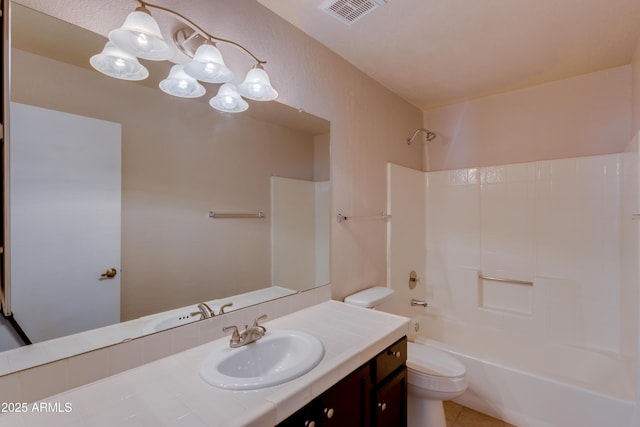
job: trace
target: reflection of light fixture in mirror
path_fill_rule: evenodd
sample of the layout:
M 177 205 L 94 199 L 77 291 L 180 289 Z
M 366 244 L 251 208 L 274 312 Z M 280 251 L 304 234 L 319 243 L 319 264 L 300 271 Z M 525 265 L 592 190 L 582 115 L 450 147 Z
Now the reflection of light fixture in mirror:
M 261 101 L 270 101 L 276 99 L 278 95 L 277 91 L 272 87 L 268 76 L 260 64 L 249 71 L 244 81 L 237 87 L 237 91 L 244 97 L 249 99 Z
M 185 72 L 182 65 L 174 65 L 171 69 L 168 77 L 160 82 L 159 86 L 164 92 L 177 97 L 192 98 L 199 97 L 205 94 L 206 90 L 198 81 L 186 73 Z
M 267 62 L 257 57 L 245 47 L 234 41 L 213 36 L 189 19 L 179 13 L 165 7 L 151 4 L 143 0 L 137 0 L 140 5 L 136 10 L 128 15 L 122 27 L 109 33 L 109 40 L 119 48 L 129 53 L 129 57 L 137 63 L 136 57 L 151 60 L 165 60 L 173 57 L 175 52 L 164 40 L 159 27 L 147 8 L 156 9 L 174 16 L 187 26 L 175 31 L 173 39 L 177 48 L 192 60 L 177 69 L 173 67 L 168 77 L 160 83 L 160 88 L 165 92 L 174 96 L 187 97 L 201 96 L 206 89 L 195 80 L 211 83 L 226 83 L 221 86 L 217 95 L 211 99 L 210 105 L 219 110 L 229 112 L 245 111 L 249 106 L 241 97 L 259 101 L 269 101 L 277 98 L 278 93 L 271 85 L 269 78 L 263 66 Z M 234 85 L 224 86 L 234 78 L 234 73 L 226 66 L 216 43 L 230 44 L 240 49 L 253 58 L 255 65 L 248 73 L 244 81 L 236 89 Z M 133 80 L 129 74 L 103 71 L 109 67 L 101 67 L 100 62 L 92 58 L 91 63 L 98 70 L 113 77 Z M 187 44 L 199 38 L 204 40 L 195 51 Z M 136 76 L 135 80 L 141 80 L 148 76 L 146 69 L 138 63 L 144 72 Z M 188 80 L 187 75 L 193 78 Z
M 227 112 L 240 112 L 244 111 L 248 108 L 248 104 L 238 93 L 233 85 L 229 83 L 224 83 L 220 88 L 216 96 L 212 98 L 209 103 L 212 107 L 220 111 Z
M 121 49 L 111 42 L 107 42 L 102 52 L 91 57 L 90 64 L 97 70 L 108 76 L 126 80 L 142 80 L 148 77 L 148 71 L 144 66 L 140 64 L 135 56 Z
M 140 58 L 152 60 L 166 60 L 172 57 L 174 53 L 172 48 L 164 41 L 157 23 L 143 3 L 141 2 L 142 6 L 129 14 L 121 28 L 114 30 L 109 33 L 109 40 L 115 43 L 116 45 Z

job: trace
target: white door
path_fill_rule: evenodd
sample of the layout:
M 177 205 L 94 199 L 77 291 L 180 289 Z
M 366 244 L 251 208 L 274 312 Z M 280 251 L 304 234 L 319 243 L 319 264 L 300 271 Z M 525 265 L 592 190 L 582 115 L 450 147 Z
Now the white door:
M 10 258 L 9 270 L 12 293 L 12 310 L 16 319 L 34 343 L 120 322 L 120 241 L 121 217 L 121 124 L 15 103 L 11 103 L 10 147 L 9 244 Z M 115 269 L 115 277 L 100 277 L 109 269 Z

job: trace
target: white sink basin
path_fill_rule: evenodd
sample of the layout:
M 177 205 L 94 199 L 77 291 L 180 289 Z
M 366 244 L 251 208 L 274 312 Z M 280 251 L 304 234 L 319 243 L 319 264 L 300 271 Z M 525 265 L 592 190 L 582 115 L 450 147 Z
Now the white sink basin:
M 300 377 L 315 367 L 322 359 L 324 355 L 324 347 L 321 341 L 312 335 L 299 331 L 285 330 L 267 331 L 265 336 L 257 341 L 238 348 L 230 348 L 227 340 L 209 354 L 202 363 L 200 370 L 200 375 L 205 382 L 216 387 L 233 390 L 246 390 L 257 389 L 277 385 Z

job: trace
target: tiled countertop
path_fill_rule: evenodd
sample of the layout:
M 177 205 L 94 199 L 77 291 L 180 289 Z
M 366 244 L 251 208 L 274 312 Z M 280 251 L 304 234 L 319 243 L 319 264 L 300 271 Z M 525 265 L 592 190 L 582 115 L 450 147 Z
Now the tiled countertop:
M 406 334 L 408 322 L 407 318 L 347 305 L 336 301 L 328 301 L 265 323 L 266 330 L 293 329 L 311 333 L 324 342 L 325 356 L 318 366 L 298 379 L 277 386 L 251 391 L 228 391 L 209 386 L 199 376 L 200 364 L 215 344 L 229 339 L 227 337 L 156 361 L 26 406 L 26 413 L 4 415 L 0 417 L 0 425 L 5 426 L 145 426 L 216 426 L 225 427 L 242 426 L 271 427 L 283 420 L 388 346 Z

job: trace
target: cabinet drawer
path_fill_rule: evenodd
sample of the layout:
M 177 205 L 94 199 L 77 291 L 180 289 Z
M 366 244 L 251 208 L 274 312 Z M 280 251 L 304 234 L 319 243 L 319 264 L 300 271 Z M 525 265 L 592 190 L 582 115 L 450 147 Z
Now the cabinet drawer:
M 372 384 L 376 384 L 383 380 L 397 369 L 406 363 L 407 357 L 407 341 L 406 337 L 404 337 L 376 356 L 373 362 L 372 377 Z

